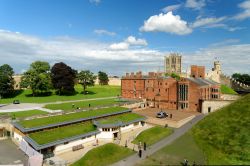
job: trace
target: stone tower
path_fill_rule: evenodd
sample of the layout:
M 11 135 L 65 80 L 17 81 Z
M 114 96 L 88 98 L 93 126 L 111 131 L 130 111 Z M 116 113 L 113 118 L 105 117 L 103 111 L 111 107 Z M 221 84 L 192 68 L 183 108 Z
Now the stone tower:
M 221 65 L 219 61 L 215 61 L 214 64 L 214 68 L 212 68 L 212 72 L 213 71 L 217 72 L 217 74 L 221 74 Z
M 181 62 L 182 56 L 180 54 L 176 53 L 170 53 L 170 55 L 169 56 L 165 56 L 165 63 L 164 61 L 165 71 L 167 73 L 174 73 L 181 74 L 181 68 L 182 60 Z

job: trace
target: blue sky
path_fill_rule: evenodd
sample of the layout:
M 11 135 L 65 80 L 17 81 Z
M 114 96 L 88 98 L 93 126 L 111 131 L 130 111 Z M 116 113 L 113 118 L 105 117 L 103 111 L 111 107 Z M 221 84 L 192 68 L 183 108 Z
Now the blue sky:
M 52 65 L 57 62 L 62 61 L 77 69 L 89 69 L 95 72 L 100 70 L 105 71 L 112 75 L 122 75 L 126 72 L 141 70 L 146 71 L 152 71 L 163 70 L 163 57 L 170 52 L 178 52 L 183 55 L 184 71 L 192 64 L 206 65 L 208 71 L 212 66 L 215 57 L 221 61 L 224 73 L 229 74 L 236 72 L 250 73 L 250 35 L 249 31 L 250 23 L 250 0 L 145 0 L 76 0 L 72 1 L 68 0 L 27 0 L 23 1 L 17 0 L 0 0 L 0 65 L 8 62 L 19 74 L 27 69 L 30 63 L 36 60 L 43 60 L 48 61 Z

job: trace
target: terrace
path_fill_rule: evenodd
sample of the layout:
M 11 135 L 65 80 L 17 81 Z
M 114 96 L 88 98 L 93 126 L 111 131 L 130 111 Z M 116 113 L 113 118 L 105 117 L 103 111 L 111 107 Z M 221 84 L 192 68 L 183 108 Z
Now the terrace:
M 131 110 L 126 110 L 126 108 L 120 107 L 109 107 L 111 108 L 106 108 L 88 111 L 85 111 L 76 113 L 72 113 L 60 115 L 34 119 L 30 120 L 26 120 L 13 123 L 14 126 L 23 132 L 29 132 L 43 129 L 72 124 L 95 119 L 103 117 L 115 115 L 124 113 L 129 112 L 131 112 Z
M 117 127 L 126 125 L 137 122 L 142 121 L 146 119 L 145 117 L 134 113 L 124 113 L 126 114 L 118 115 L 115 116 L 104 118 L 105 119 L 95 120 L 94 123 L 97 127 L 107 128 L 105 127 Z
M 28 142 L 37 150 L 45 149 L 46 148 L 60 144 L 61 144 L 79 139 L 94 135 L 99 133 L 99 132 L 92 123 L 88 122 L 87 123 L 83 123 L 70 125 L 62 127 L 50 129 L 51 130 L 46 130 L 38 132 L 32 133 L 25 137 L 24 139 Z

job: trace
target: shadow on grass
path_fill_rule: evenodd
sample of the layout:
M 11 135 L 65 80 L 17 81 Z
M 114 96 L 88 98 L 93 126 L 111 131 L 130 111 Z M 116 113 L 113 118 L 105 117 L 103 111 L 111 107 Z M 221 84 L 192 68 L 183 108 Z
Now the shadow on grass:
M 14 98 L 22 93 L 23 93 L 24 90 L 13 90 L 15 91 L 7 96 L 4 96 L 5 99 L 12 98 Z
M 32 95 L 34 94 L 26 94 L 25 96 L 27 97 L 45 97 L 53 95 L 52 94 L 52 92 L 37 92 L 37 94 L 36 92 L 34 96 Z
M 86 95 L 93 95 L 97 93 L 90 91 L 89 91 L 84 92 L 86 93 L 82 92 L 79 94 Z

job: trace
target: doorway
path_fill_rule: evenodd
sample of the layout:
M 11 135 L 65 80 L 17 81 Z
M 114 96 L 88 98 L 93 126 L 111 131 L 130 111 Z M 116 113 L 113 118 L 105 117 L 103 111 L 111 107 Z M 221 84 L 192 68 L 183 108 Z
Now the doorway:
M 212 112 L 211 111 L 211 107 L 208 107 L 208 113 Z
M 113 133 L 114 140 L 115 139 L 119 138 L 118 137 L 118 132 L 117 132 Z

